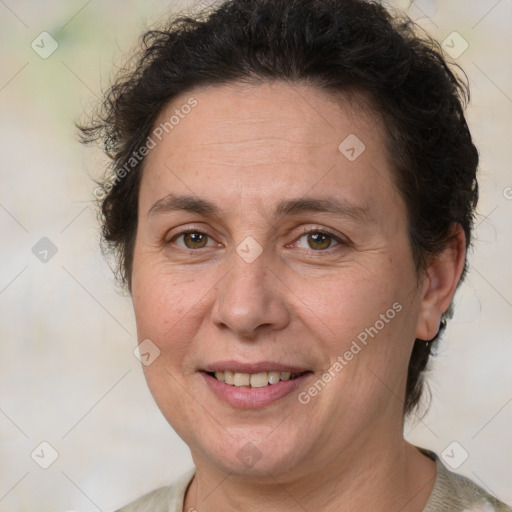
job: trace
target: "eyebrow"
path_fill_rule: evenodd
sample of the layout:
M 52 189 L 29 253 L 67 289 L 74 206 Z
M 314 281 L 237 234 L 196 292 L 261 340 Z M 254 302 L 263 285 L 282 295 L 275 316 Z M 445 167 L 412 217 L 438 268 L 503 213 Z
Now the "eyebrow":
M 318 198 L 310 197 L 301 197 L 301 198 L 282 200 L 277 206 L 272 214 L 273 218 L 300 214 L 306 212 L 313 212 L 328 213 L 351 218 L 355 220 L 364 220 L 369 218 L 369 208 L 357 205 L 348 200 L 331 197 Z M 222 212 L 220 208 L 214 203 L 198 197 L 190 195 L 177 195 L 171 193 L 155 202 L 148 211 L 148 216 L 176 211 L 185 211 L 205 216 L 220 217 Z

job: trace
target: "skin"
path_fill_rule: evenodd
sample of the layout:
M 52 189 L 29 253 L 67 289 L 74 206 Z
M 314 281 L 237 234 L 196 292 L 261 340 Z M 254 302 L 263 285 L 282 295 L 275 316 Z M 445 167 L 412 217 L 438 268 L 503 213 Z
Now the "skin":
M 463 269 L 465 240 L 461 228 L 454 225 L 453 236 L 445 251 L 432 260 L 425 274 L 418 275 L 409 243 L 406 207 L 392 179 L 392 163 L 386 148 L 383 122 L 360 96 L 335 96 L 306 85 L 278 83 L 253 85 L 234 84 L 197 89 L 174 100 L 160 115 L 155 126 L 165 121 L 193 95 L 199 104 L 148 154 L 141 183 L 131 288 L 139 341 L 149 339 L 160 349 L 160 356 L 144 370 L 151 393 L 166 419 L 189 446 L 197 472 L 186 494 L 185 507 L 203 512 L 223 510 L 422 511 L 435 480 L 435 464 L 403 439 L 403 402 L 408 362 L 415 338 L 430 340 L 436 335 L 441 314 L 448 308 Z M 296 391 L 265 407 L 246 409 L 232 407 L 211 392 L 200 372 L 207 364 L 228 359 L 246 362 L 277 361 L 311 369 L 299 391 L 306 391 L 349 347 L 358 334 L 374 324 L 397 302 L 403 308 L 308 404 L 300 404 Z M 302 198 L 340 198 L 364 211 L 355 216 L 304 210 L 276 218 L 273 212 L 280 200 Z M 153 205 L 171 193 L 205 199 L 218 206 L 218 215 L 163 209 L 149 213 Z M 350 133 L 356 135 L 367 147 L 355 161 L 349 161 L 337 148 Z M 250 235 L 264 251 L 249 264 L 235 250 Z M 237 455 L 250 442 L 261 458 L 249 467 Z M 208 235 L 200 249 L 178 231 L 188 229 Z M 327 231 L 339 237 L 317 242 L 305 233 Z

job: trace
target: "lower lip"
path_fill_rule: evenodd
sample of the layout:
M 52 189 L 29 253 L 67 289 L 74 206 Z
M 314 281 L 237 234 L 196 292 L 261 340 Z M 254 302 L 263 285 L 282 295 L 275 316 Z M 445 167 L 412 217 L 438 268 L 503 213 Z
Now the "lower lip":
M 248 409 L 265 407 L 292 393 L 303 384 L 305 380 L 311 373 L 306 373 L 292 380 L 284 381 L 258 388 L 249 387 L 245 386 L 239 387 L 222 382 L 202 371 L 201 374 L 214 394 L 232 406 L 238 408 Z

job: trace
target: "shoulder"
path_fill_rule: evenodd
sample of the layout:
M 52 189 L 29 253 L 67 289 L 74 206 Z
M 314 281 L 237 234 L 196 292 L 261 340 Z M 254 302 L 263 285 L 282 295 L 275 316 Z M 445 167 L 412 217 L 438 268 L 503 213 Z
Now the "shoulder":
M 422 450 L 436 462 L 437 472 L 435 483 L 424 512 L 439 512 L 443 511 L 458 512 L 512 512 L 512 508 L 491 495 L 471 480 L 461 475 L 455 473 L 447 469 L 435 454 Z
M 182 512 L 185 493 L 195 473 L 195 469 L 191 469 L 176 480 L 169 486 L 159 488 L 148 493 L 118 510 L 115 512 Z

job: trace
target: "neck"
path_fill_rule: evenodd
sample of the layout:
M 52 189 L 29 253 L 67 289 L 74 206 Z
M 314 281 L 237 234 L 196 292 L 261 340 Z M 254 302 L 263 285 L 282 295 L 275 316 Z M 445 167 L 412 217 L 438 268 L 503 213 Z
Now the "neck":
M 346 512 L 362 508 L 375 511 L 399 510 L 403 512 L 422 512 L 435 482 L 435 463 L 401 438 L 386 450 L 382 449 L 382 443 L 365 443 L 365 448 L 353 446 L 334 457 L 325 464 L 314 462 L 309 465 L 310 470 L 301 474 L 295 471 L 281 475 L 273 475 L 268 471 L 267 476 L 251 477 L 223 473 L 207 464 L 196 464 L 196 474 L 186 494 L 184 510 L 197 510 L 203 512 L 211 512 L 221 510 L 234 510 L 276 512 L 291 512 L 308 510 Z

